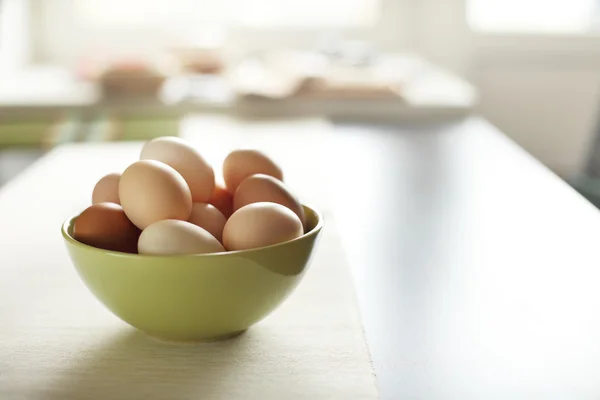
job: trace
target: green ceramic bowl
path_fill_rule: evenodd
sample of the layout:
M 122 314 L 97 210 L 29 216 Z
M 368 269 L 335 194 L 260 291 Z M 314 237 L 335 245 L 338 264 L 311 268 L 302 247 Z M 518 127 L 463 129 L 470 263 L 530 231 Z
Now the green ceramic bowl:
M 71 234 L 76 216 L 63 223 L 62 232 L 69 255 L 78 273 L 88 288 L 107 308 L 124 321 L 153 337 L 171 341 L 213 341 L 237 335 L 267 316 L 287 298 L 301 280 L 307 268 L 323 225 L 323 217 L 315 210 L 304 205 L 309 229 L 302 237 L 283 243 L 256 249 L 204 255 L 150 256 L 122 253 L 95 248 L 76 241 Z

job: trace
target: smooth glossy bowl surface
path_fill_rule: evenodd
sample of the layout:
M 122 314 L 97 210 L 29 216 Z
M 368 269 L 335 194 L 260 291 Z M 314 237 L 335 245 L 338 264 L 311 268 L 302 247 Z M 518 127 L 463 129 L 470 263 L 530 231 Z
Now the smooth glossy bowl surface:
M 256 249 L 204 255 L 164 256 L 150 256 L 122 253 L 95 248 L 76 241 L 71 235 L 76 216 L 63 223 L 62 232 L 69 255 L 78 273 L 88 288 L 107 308 L 124 321 L 153 337 L 171 341 L 211 341 L 230 337 L 242 332 L 265 317 L 281 304 L 294 289 L 304 275 L 323 225 L 323 217 L 314 209 L 304 205 L 308 223 L 307 232 L 301 237 L 284 243 Z

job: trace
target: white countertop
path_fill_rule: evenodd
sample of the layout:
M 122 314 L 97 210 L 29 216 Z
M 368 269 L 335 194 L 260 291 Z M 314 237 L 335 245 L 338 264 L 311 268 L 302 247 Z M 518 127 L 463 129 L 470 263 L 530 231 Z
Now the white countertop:
M 596 399 L 600 393 L 600 273 L 597 244 L 600 233 L 600 212 L 569 186 L 483 119 L 469 118 L 448 123 L 375 126 L 371 124 L 343 124 L 333 130 L 320 123 L 280 121 L 262 122 L 239 121 L 221 116 L 202 116 L 184 121 L 185 132 L 197 132 L 197 139 L 223 145 L 217 159 L 232 145 L 263 147 L 291 164 L 303 165 L 289 172 L 290 182 L 335 220 L 353 278 L 361 316 L 382 400 L 413 399 Z M 59 221 L 58 211 L 70 212 L 81 207 L 83 201 L 60 204 L 61 190 L 71 190 L 63 179 L 74 175 L 40 164 L 0 190 L 0 209 L 4 221 L 17 221 L 0 230 L 5 250 L 0 256 L 1 284 L 12 280 L 22 286 L 32 285 L 43 295 L 52 294 L 63 282 L 59 275 L 48 285 L 35 272 L 48 266 L 31 262 L 38 257 L 12 245 L 18 242 L 27 249 L 47 242 L 21 223 L 26 218 Z M 77 360 L 66 372 L 88 384 L 97 371 L 103 378 L 111 378 L 111 358 L 145 357 L 150 351 L 134 339 L 120 340 L 101 358 L 102 346 L 65 354 L 59 361 Z M 0 309 L 46 307 L 31 296 L 11 297 L 0 291 Z M 23 312 L 10 315 L 33 329 L 41 329 L 52 321 L 41 312 L 32 320 Z M 38 352 L 51 368 L 58 341 L 29 347 Z M 1 379 L 8 360 L 18 360 L 24 354 L 11 352 L 12 358 L 0 357 L 0 394 L 3 387 Z M 36 377 L 37 362 L 19 364 L 22 372 Z M 34 230 L 51 236 L 59 233 L 42 224 Z M 100 326 L 110 320 L 96 308 Z M 148 358 L 150 372 L 162 362 Z M 87 301 L 75 307 L 77 313 L 92 305 Z M 84 349 L 90 338 L 80 337 L 77 345 Z M 50 333 L 70 333 L 58 325 Z M 59 257 L 57 248 L 44 257 Z M 170 370 L 169 379 L 177 379 L 177 370 Z M 81 153 L 76 163 L 83 163 L 87 154 Z M 319 176 L 317 180 L 305 180 L 302 176 Z M 85 292 L 72 285 L 79 297 Z M 18 277 L 27 275 L 32 281 L 22 281 Z M 76 285 L 72 276 L 66 283 Z M 84 368 L 91 359 L 92 368 Z

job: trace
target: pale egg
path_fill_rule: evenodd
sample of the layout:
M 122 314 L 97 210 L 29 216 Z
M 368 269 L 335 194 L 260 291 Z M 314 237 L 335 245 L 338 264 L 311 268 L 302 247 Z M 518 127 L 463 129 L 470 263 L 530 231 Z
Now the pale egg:
M 151 224 L 160 220 L 173 219 L 187 221 L 191 213 L 192 201 L 190 190 L 185 180 L 176 170 L 164 163 L 152 160 L 143 160 L 132 163 L 123 173 L 119 183 L 119 197 L 124 210 L 129 219 L 140 229 L 144 229 Z
M 149 141 L 143 148 L 140 157 L 141 160 L 155 160 L 160 161 L 172 167 L 181 174 L 189 186 L 192 196 L 193 202 L 207 202 L 213 193 L 215 185 L 215 175 L 212 167 L 196 149 L 191 146 L 184 140 L 176 137 L 161 137 Z
M 280 167 L 272 160 L 268 156 L 261 152 L 256 150 L 235 150 L 226 157 L 223 163 L 223 178 L 228 191 L 233 194 L 240 183 L 249 176 L 256 174 L 265 174 L 273 177 L 279 180 L 283 181 L 283 173 Z
M 226 217 L 213 205 L 205 203 L 193 203 L 191 214 L 188 221 L 193 224 L 198 226 L 206 230 L 221 242 L 223 229 L 226 222 Z
M 255 174 L 245 179 L 238 187 L 234 196 L 234 211 L 235 211 L 246 205 L 259 202 L 271 202 L 283 205 L 293 211 L 299 218 L 305 227 L 305 216 L 303 207 L 298 199 L 283 182 L 267 175 L 261 174 Z
M 117 204 L 120 204 L 119 196 L 119 192 L 118 188 L 121 175 L 120 173 L 110 173 L 101 178 L 96 184 L 93 190 L 92 197 L 92 204 L 96 204 L 104 202 L 109 202 Z
M 260 202 L 247 205 L 234 212 L 230 218 L 226 222 L 223 233 L 223 244 L 227 250 L 242 250 L 262 247 L 288 241 L 300 237 L 303 233 L 303 227 L 301 222 L 297 215 L 288 208 L 279 204 L 267 202 Z
M 174 255 L 197 254 L 216 253 L 223 252 L 225 249 L 217 239 L 206 230 L 186 221 L 174 220 L 162 220 L 152 224 L 142 231 L 138 243 L 138 250 L 139 254 L 153 255 Z

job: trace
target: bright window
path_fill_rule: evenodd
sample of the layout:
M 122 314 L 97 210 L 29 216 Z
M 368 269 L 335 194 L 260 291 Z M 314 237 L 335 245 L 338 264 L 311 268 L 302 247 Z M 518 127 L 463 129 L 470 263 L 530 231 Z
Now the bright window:
M 165 49 L 194 43 L 199 44 L 227 43 L 239 49 L 253 49 L 284 45 L 311 46 L 328 38 L 339 37 L 367 40 L 385 29 L 399 36 L 403 27 L 397 27 L 397 18 L 390 18 L 390 8 L 397 11 L 400 0 L 31 0 L 37 5 L 36 20 L 36 59 L 45 62 L 76 63 L 82 57 L 95 54 L 130 54 L 151 55 Z
M 585 33 L 595 29 L 597 25 L 600 6 L 600 0 L 468 0 L 467 17 L 470 26 L 474 31 L 509 33 Z
M 374 25 L 379 17 L 380 0 L 102 0 L 77 0 L 76 4 L 78 16 L 88 24 L 106 26 L 125 26 L 129 27 L 159 25 L 192 24 L 207 22 L 232 26 L 251 26 L 260 28 L 301 27 L 325 26 L 329 28 L 336 26 L 342 27 Z

